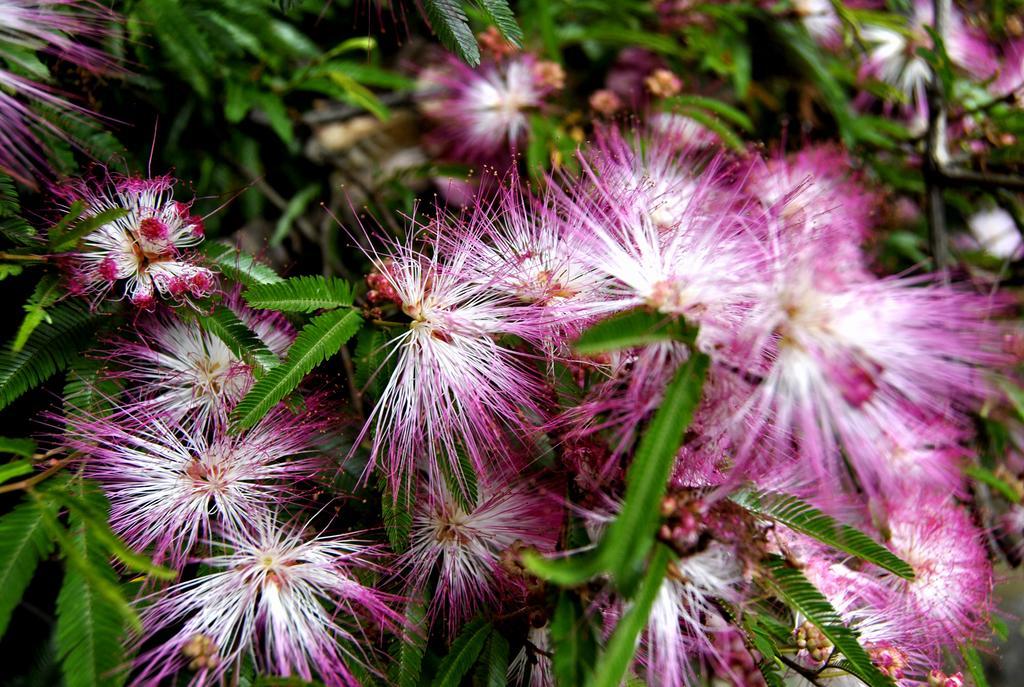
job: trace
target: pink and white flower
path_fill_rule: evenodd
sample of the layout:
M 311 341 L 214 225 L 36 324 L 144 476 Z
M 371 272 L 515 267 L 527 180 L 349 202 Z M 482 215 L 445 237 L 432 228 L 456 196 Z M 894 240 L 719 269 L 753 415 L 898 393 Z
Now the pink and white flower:
M 120 209 L 127 211 L 126 215 L 104 224 L 83 238 L 79 247 L 67 256 L 69 290 L 74 294 L 89 295 L 95 302 L 106 297 L 118 282 L 123 282 L 125 297 L 141 309 L 154 307 L 157 295 L 175 302 L 184 302 L 209 295 L 216 286 L 215 274 L 186 250 L 203 241 L 204 231 L 202 218 L 191 214 L 189 204 L 173 200 L 174 179 L 165 176 L 146 179 L 135 177 L 112 176 L 98 185 L 80 180 L 65 187 L 62 192 L 68 201 L 81 200 L 85 202 L 84 218 L 106 211 Z
M 519 548 L 534 547 L 542 552 L 551 552 L 555 547 L 561 528 L 563 512 L 557 498 L 540 485 L 517 480 L 510 475 L 483 478 L 474 502 L 468 504 L 442 481 L 426 483 L 417 501 L 410 538 L 410 548 L 402 555 L 401 564 L 412 587 L 420 590 L 436 572 L 437 582 L 430 608 L 431 617 L 445 616 L 448 630 L 453 632 L 460 623 L 484 607 L 492 607 L 503 599 L 519 600 L 521 604 L 525 595 L 523 579 L 508 572 L 502 563 L 515 560 Z
M 201 328 L 194 320 L 182 320 L 167 312 L 147 315 L 137 323 L 129 336 L 112 341 L 108 358 L 117 368 L 110 374 L 130 381 L 130 393 L 150 407 L 157 416 L 177 423 L 186 417 L 194 418 L 198 426 L 205 427 L 212 422 L 226 420 L 227 414 L 251 386 L 253 378 L 250 366 L 242 360 L 218 337 Z M 296 334 L 292 325 L 279 313 L 251 310 L 235 294 L 227 304 L 275 355 L 283 356 Z
M 99 482 L 111 504 L 110 525 L 134 551 L 151 551 L 154 558 L 179 568 L 185 564 L 198 543 L 211 536 L 215 529 L 245 531 L 257 526 L 270 508 L 296 498 L 295 483 L 312 477 L 323 467 L 316 455 L 318 443 L 330 422 L 317 410 L 315 406 L 299 417 L 280 404 L 250 430 L 232 435 L 221 425 L 209 433 L 193 424 L 177 422 L 152 415 L 145 406 L 128 407 L 109 417 L 73 416 L 66 442 L 84 456 L 85 475 Z
M 420 78 L 421 110 L 438 124 L 437 137 L 458 159 L 487 160 L 522 143 L 527 133 L 530 113 L 542 107 L 556 85 L 545 78 L 547 63 L 538 60 L 531 54 L 521 53 L 499 61 L 487 61 L 475 69 L 450 56 L 443 66 L 425 71 Z
M 508 443 L 524 440 L 530 431 L 528 416 L 540 417 L 540 385 L 525 356 L 501 343 L 498 336 L 513 336 L 540 343 L 548 329 L 533 307 L 494 287 L 501 280 L 497 275 L 491 283 L 481 282 L 475 268 L 480 242 L 469 235 L 442 251 L 414 248 L 412 236 L 406 244 L 393 244 L 388 255 L 371 250 L 368 255 L 403 312 L 412 322 L 388 343 L 388 359 L 394 359 L 394 369 L 360 436 L 372 436 L 371 465 L 381 460 L 393 487 L 410 484 L 415 468 L 425 468 L 431 481 L 442 480 L 446 470 L 463 480 L 462 469 L 456 457 L 463 451 L 477 473 L 484 472 L 492 459 L 508 462 Z M 461 235 L 445 225 L 437 232 Z
M 232 551 L 203 560 L 213 571 L 155 594 L 152 603 L 140 612 L 144 632 L 137 643 L 145 649 L 136 660 L 131 684 L 139 687 L 164 683 L 183 671 L 193 671 L 188 685 L 219 685 L 230 671 L 237 671 L 249 656 L 262 673 L 284 677 L 297 677 L 307 681 L 318 679 L 332 687 L 358 687 L 357 672 L 371 670 L 370 628 L 398 629 L 402 621 L 391 605 L 396 600 L 363 583 L 365 572 L 379 572 L 377 549 L 351 536 L 318 536 L 305 538 L 297 527 L 277 525 L 269 514 L 256 521 L 254 529 L 224 532 L 224 542 Z

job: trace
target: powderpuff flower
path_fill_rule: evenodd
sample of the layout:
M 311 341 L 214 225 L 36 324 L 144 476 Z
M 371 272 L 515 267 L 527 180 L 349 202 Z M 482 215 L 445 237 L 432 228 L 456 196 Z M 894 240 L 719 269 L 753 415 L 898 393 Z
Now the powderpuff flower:
M 194 320 L 185 321 L 168 312 L 150 314 L 136 323 L 131 337 L 113 340 L 105 357 L 117 367 L 111 375 L 130 381 L 132 393 L 158 416 L 174 423 L 191 416 L 201 428 L 226 419 L 227 414 L 251 386 L 253 378 L 250 366 L 242 360 L 218 337 L 201 328 Z M 279 313 L 254 310 L 245 306 L 236 292 L 226 303 L 275 355 L 283 356 L 295 335 L 294 327 Z
M 394 368 L 361 433 L 372 437 L 371 465 L 382 459 L 395 494 L 403 481 L 408 485 L 418 464 L 425 468 L 432 482 L 442 479 L 446 471 L 464 482 L 460 462 L 453 458 L 464 452 L 477 473 L 484 471 L 489 459 L 506 457 L 505 443 L 524 438 L 529 430 L 526 412 L 538 417 L 541 412 L 535 400 L 540 397 L 540 386 L 523 356 L 499 342 L 498 336 L 513 336 L 539 343 L 548 329 L 536 309 L 476 278 L 478 274 L 470 267 L 480 242 L 467 237 L 443 251 L 431 250 L 429 255 L 413 247 L 413 235 L 407 244 L 394 244 L 389 254 L 383 255 L 370 248 L 368 255 L 392 297 L 410 321 L 409 326 L 389 342 L 388 360 L 394 359 Z M 437 233 L 459 234 L 445 225 Z
M 836 49 L 842 45 L 842 23 L 831 0 L 794 0 L 793 9 L 810 36 L 822 46 L 831 49 Z
M 884 450 L 893 443 L 907 450 L 920 447 L 919 426 L 932 419 L 957 420 L 964 405 L 992 394 L 986 368 L 1003 364 L 999 327 L 990 320 L 999 305 L 990 298 L 936 282 L 931 277 L 844 278 L 842 251 L 833 249 L 831 241 L 811 240 L 802 232 L 786 240 L 775 238 L 775 273 L 765 284 L 738 338 L 735 365 L 763 379 L 738 415 L 743 421 L 736 428 L 748 438 L 740 451 L 749 457 L 753 442 L 766 435 L 784 456 L 795 448 L 811 474 L 823 481 L 843 472 L 838 459 L 841 448 L 859 476 L 891 475 L 895 466 Z
M 206 296 L 214 290 L 216 282 L 213 272 L 199 264 L 197 258 L 185 250 L 203 241 L 204 231 L 202 219 L 190 213 L 190 205 L 173 200 L 172 189 L 176 181 L 166 176 L 146 179 L 135 177 L 113 176 L 100 185 L 79 180 L 60 190 L 69 201 L 79 199 L 85 202 L 84 218 L 106 211 L 120 209 L 127 211 L 125 215 L 101 225 L 82 239 L 80 247 L 67 255 L 68 289 L 75 295 L 89 295 L 95 302 L 107 296 L 118 282 L 124 282 L 125 296 L 139 308 L 153 308 L 157 295 L 179 303 Z
M 444 143 L 456 158 L 469 160 L 491 160 L 498 154 L 522 143 L 527 132 L 529 114 L 543 106 L 548 96 L 559 87 L 558 78 L 552 79 L 551 63 L 540 61 L 527 52 L 498 61 L 486 61 L 475 69 L 450 56 L 442 67 L 424 71 L 419 80 L 421 110 L 438 124 L 437 138 Z
M 720 158 L 702 164 L 684 153 L 672 152 L 664 138 L 653 138 L 642 156 L 627 157 L 613 135 L 606 149 L 611 153 L 581 157 L 584 178 L 564 200 L 566 214 L 576 221 L 575 239 L 582 246 L 581 256 L 592 269 L 610 277 L 602 307 L 608 313 L 645 305 L 670 316 L 683 316 L 701 325 L 701 341 L 707 342 L 719 328 L 729 326 L 760 275 L 763 252 L 759 240 L 764 231 L 762 213 L 751 212 L 740 191 L 730 184 L 731 173 Z
M 47 52 L 81 69 L 97 73 L 117 71 L 114 60 L 101 50 L 79 41 L 100 39 L 108 35 L 121 19 L 116 14 L 89 0 L 0 0 L 0 64 L 25 66 L 25 52 Z M 0 170 L 31 186 L 35 186 L 34 178 L 45 174 L 48 167 L 42 136 L 49 135 L 68 140 L 70 136 L 53 122 L 35 110 L 33 106 L 43 106 L 71 116 L 87 114 L 87 110 L 69 101 L 64 95 L 41 83 L 0 67 Z
M 923 116 L 927 104 L 925 90 L 932 78 L 931 68 L 926 60 L 917 53 L 917 47 L 932 48 L 932 40 L 925 29 L 934 25 L 934 11 L 932 0 L 913 0 L 906 27 L 896 27 L 865 23 L 861 30 L 861 37 L 870 47 L 863 71 L 894 87 L 903 95 L 906 103 L 916 105 L 918 117 Z M 951 6 L 942 38 L 947 53 L 953 63 L 975 78 L 986 79 L 995 73 L 997 64 L 992 48 L 984 38 L 973 31 L 956 8 Z
M 564 341 L 579 331 L 599 305 L 605 277 L 583 263 L 578 246 L 571 240 L 573 232 L 566 224 L 573 219 L 559 216 L 549 193 L 538 200 L 522 189 L 514 173 L 509 184 L 501 186 L 493 200 L 477 199 L 475 208 L 465 224 L 455 224 L 453 233 L 438 236 L 439 243 L 452 245 L 451 252 L 466 251 L 467 267 L 474 279 L 525 304 L 532 304 L 544 310 L 551 323 L 553 340 Z
M 807 146 L 793 154 L 768 160 L 762 165 L 755 166 L 748 183 L 749 190 L 765 207 L 776 213 L 787 223 L 805 223 L 837 233 L 851 243 L 851 252 L 857 255 L 856 248 L 866 239 L 873 224 L 873 213 L 877 200 L 862 185 L 845 151 L 833 145 Z
M 66 441 L 84 456 L 85 475 L 99 482 L 111 504 L 110 525 L 136 551 L 151 550 L 155 560 L 167 560 L 177 569 L 187 562 L 189 554 L 202 539 L 210 537 L 216 525 L 225 530 L 250 530 L 272 506 L 293 499 L 294 483 L 317 474 L 321 462 L 314 457 L 318 441 L 330 423 L 315 407 L 298 417 L 282 405 L 278 405 L 249 431 L 231 435 L 224 426 L 207 433 L 189 423 L 183 424 L 151 415 L 144 407 L 128 408 L 107 418 L 74 416 Z
M 510 598 L 522 601 L 526 591 L 523 578 L 512 572 L 519 549 L 533 547 L 544 553 L 553 552 L 560 532 L 563 514 L 557 499 L 537 485 L 515 480 L 509 476 L 490 476 L 481 481 L 475 500 L 468 504 L 442 481 L 429 483 L 417 501 L 410 537 L 410 546 L 399 561 L 414 589 L 421 589 L 436 572 L 437 582 L 430 609 L 433 619 L 446 613 L 448 630 L 452 632 L 476 611 Z
M 670 563 L 668 573 L 654 601 L 642 642 L 646 650 L 639 660 L 645 666 L 648 685 L 699 685 L 694 665 L 704 658 L 720 657 L 720 651 L 714 640 L 715 633 L 726 631 L 728 626 L 720 617 L 716 600 L 737 601 L 744 580 L 740 563 L 734 549 L 714 541 L 706 549 Z
M 980 532 L 965 509 L 953 503 L 946 493 L 920 492 L 889 501 L 887 512 L 888 547 L 914 569 L 914 580 L 891 580 L 892 587 L 906 599 L 909 611 L 928 623 L 928 634 L 936 644 L 949 648 L 975 640 L 984 632 L 992 606 L 993 570 Z
M 1024 40 L 1018 40 L 1011 41 L 1003 50 L 1003 57 L 998 76 L 992 83 L 989 88 L 992 93 L 1001 97 L 1013 96 L 1018 105 L 1024 92 L 1024 44 Z
M 258 520 L 253 530 L 224 532 L 224 543 L 231 551 L 202 561 L 213 571 L 160 592 L 140 613 L 144 632 L 136 644 L 144 649 L 136 661 L 130 684 L 140 686 L 170 683 L 177 673 L 193 670 L 189 686 L 222 684 L 228 672 L 237 672 L 248 657 L 261 673 L 310 681 L 316 678 L 332 687 L 358 686 L 357 674 L 370 669 L 368 625 L 397 630 L 402 617 L 390 607 L 394 599 L 361 582 L 366 572 L 379 572 L 376 548 L 347 535 L 304 537 L 297 527 L 277 525 L 269 515 Z

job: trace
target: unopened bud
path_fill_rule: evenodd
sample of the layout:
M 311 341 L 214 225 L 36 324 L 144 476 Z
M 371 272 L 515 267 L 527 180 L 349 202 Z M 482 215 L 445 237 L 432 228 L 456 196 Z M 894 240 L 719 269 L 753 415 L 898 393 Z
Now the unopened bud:
M 649 92 L 656 97 L 664 98 L 671 97 L 678 94 L 682 89 L 682 81 L 672 71 L 662 68 L 658 68 L 647 77 L 644 81 L 646 87 Z

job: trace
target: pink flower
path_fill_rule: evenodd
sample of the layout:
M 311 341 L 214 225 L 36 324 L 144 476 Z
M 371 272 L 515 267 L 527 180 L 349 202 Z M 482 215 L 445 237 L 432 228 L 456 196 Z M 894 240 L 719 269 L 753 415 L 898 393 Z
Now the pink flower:
M 504 599 L 518 600 L 521 606 L 525 596 L 525 588 L 521 570 L 515 573 L 519 549 L 532 546 L 543 552 L 553 552 L 560 532 L 563 514 L 558 500 L 541 485 L 516 480 L 512 473 L 496 476 L 482 475 L 477 498 L 468 504 L 441 480 L 424 484 L 414 514 L 409 550 L 402 555 L 401 564 L 412 588 L 420 589 L 437 573 L 437 583 L 429 610 L 433 619 L 445 614 L 449 633 L 482 608 L 493 607 Z
M 940 420 L 957 422 L 967 407 L 993 393 L 986 368 L 1004 361 L 999 327 L 990 320 L 999 305 L 993 299 L 923 277 L 872 278 L 860 273 L 849 281 L 844 254 L 833 241 L 818 239 L 804 231 L 788 240 L 775 240 L 774 274 L 752 308 L 736 349 L 734 364 L 762 380 L 738 417 L 745 422 L 736 428 L 746 436 L 746 450 L 761 436 L 767 436 L 783 457 L 795 447 L 807 471 L 829 485 L 842 473 L 839 455 L 842 450 L 856 472 L 874 488 L 874 477 L 889 478 L 898 468 L 890 452 L 920 449 L 928 443 L 920 437 L 921 427 Z
M 488 160 L 522 143 L 527 133 L 530 113 L 542 107 L 553 89 L 545 64 L 526 52 L 498 61 L 487 61 L 473 69 L 451 55 L 441 67 L 425 71 L 420 78 L 421 110 L 438 124 L 436 137 L 456 158 L 475 161 Z
M 491 459 L 507 460 L 508 443 L 524 439 L 531 429 L 524 413 L 541 416 L 536 400 L 540 394 L 539 382 L 524 356 L 501 343 L 497 337 L 510 334 L 532 342 L 541 341 L 547 329 L 535 308 L 494 287 L 499 278 L 489 283 L 480 282 L 474 266 L 479 265 L 479 241 L 466 234 L 464 239 L 446 247 L 443 255 L 427 246 L 424 253 L 413 247 L 414 236 L 405 244 L 392 244 L 389 254 L 382 255 L 371 249 L 368 256 L 411 322 L 388 343 L 388 358 L 394 360 L 394 369 L 360 436 L 372 436 L 371 464 L 380 460 L 393 487 L 410 483 L 416 466 L 424 467 L 432 481 L 443 479 L 446 469 L 463 481 L 462 469 L 457 457 L 462 450 L 478 473 L 484 471 Z M 437 232 L 462 235 L 444 225 Z
M 887 510 L 888 545 L 891 550 L 909 564 L 915 572 L 914 580 L 891 580 L 892 587 L 905 598 L 909 609 L 928 624 L 928 634 L 937 645 L 952 648 L 983 636 L 992 607 L 993 570 L 980 532 L 965 509 L 955 504 L 946 494 L 921 492 L 890 501 Z
M 143 178 L 112 176 L 101 185 L 79 180 L 61 190 L 68 201 L 81 199 L 86 203 L 85 218 L 112 209 L 126 209 L 126 215 L 102 225 L 82 239 L 79 247 L 67 256 L 69 289 L 73 294 L 90 295 L 95 302 L 107 296 L 118 282 L 124 282 L 125 295 L 139 308 L 154 307 L 157 295 L 178 303 L 210 295 L 216 286 L 215 274 L 199 264 L 198 258 L 184 251 L 204 240 L 202 218 L 191 214 L 189 205 L 173 200 L 172 191 L 175 181 L 169 177 Z
M 105 357 L 117 367 L 110 374 L 131 382 L 130 392 L 160 417 L 177 423 L 187 416 L 203 428 L 214 421 L 225 422 L 228 413 L 251 386 L 253 378 L 250 366 L 237 357 L 220 338 L 204 330 L 193 320 L 182 320 L 167 312 L 146 315 L 138 321 L 130 336 L 113 340 Z M 296 335 L 294 329 L 280 313 L 253 310 L 245 306 L 236 293 L 227 304 L 273 353 L 282 356 Z
M 295 482 L 315 476 L 322 464 L 315 456 L 318 442 L 330 421 L 316 409 L 316 399 L 302 416 L 293 415 L 283 404 L 273 409 L 251 430 L 231 435 L 223 425 L 208 433 L 192 424 L 154 417 L 145 407 L 128 407 L 110 417 L 70 417 L 71 428 L 65 442 L 84 455 L 85 474 L 101 484 L 111 504 L 110 525 L 136 551 L 152 550 L 153 557 L 180 569 L 199 541 L 210 536 L 216 526 L 239 531 L 252 529 L 272 506 L 295 499 Z
M 394 599 L 364 584 L 364 573 L 378 571 L 376 548 L 349 536 L 317 536 L 307 539 L 295 526 L 278 526 L 270 516 L 264 516 L 248 531 L 224 533 L 224 541 L 232 551 L 202 561 L 213 571 L 155 594 L 153 603 L 140 611 L 144 632 L 136 643 L 146 649 L 136 660 L 131 685 L 139 686 L 161 684 L 186 669 L 194 672 L 188 685 L 217 685 L 229 671 L 237 672 L 246 658 L 251 657 L 261 673 L 285 677 L 295 676 L 307 681 L 317 678 L 332 687 L 358 686 L 354 668 L 371 669 L 368 630 L 374 626 L 397 630 L 402 618 L 390 606 Z
M 116 71 L 115 60 L 101 50 L 75 40 L 82 38 L 90 40 L 106 37 L 122 19 L 115 13 L 89 0 L 0 0 L 0 63 L 24 64 L 24 53 L 49 53 L 79 68 L 96 73 Z M 75 117 L 89 114 L 86 109 L 69 101 L 65 95 L 41 83 L 0 67 L 0 169 L 27 185 L 35 186 L 35 179 L 47 174 L 48 167 L 45 137 L 50 136 L 71 140 L 68 134 L 33 108 L 38 105 L 50 107 L 67 116 Z

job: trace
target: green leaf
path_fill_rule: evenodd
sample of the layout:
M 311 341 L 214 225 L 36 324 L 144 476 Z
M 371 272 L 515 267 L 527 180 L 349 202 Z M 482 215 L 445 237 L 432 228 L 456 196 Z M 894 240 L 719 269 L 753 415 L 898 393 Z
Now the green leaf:
M 709 111 L 749 132 L 754 130 L 753 123 L 745 113 L 733 106 L 714 98 L 690 94 L 685 94 L 666 99 L 662 109 L 671 112 L 673 108 L 680 107 L 697 108 Z
M 51 230 L 49 237 L 51 252 L 61 252 L 73 249 L 81 239 L 101 227 L 128 215 L 130 210 L 122 208 L 110 208 L 88 217 L 74 220 L 66 229 L 58 233 Z
M 492 625 L 483 619 L 475 619 L 466 625 L 452 644 L 448 653 L 442 660 L 432 683 L 433 687 L 460 687 L 463 678 L 469 671 L 475 662 L 492 631 Z
M 104 362 L 93 357 L 78 356 L 70 363 L 64 387 L 63 400 L 64 414 L 69 422 L 77 415 L 100 417 L 109 415 L 114 409 L 118 395 L 122 387 L 122 380 L 116 377 L 107 376 Z
M 398 651 L 397 662 L 393 667 L 391 674 L 392 683 L 398 687 L 419 687 L 423 656 L 426 649 L 427 639 L 429 629 L 426 622 L 426 602 L 422 599 L 416 599 L 409 602 L 406 607 L 405 618 L 405 626 L 409 633 L 404 637 L 399 637 L 397 641 L 401 643 Z
M 26 499 L 0 518 L 0 591 L 0 637 L 6 631 L 11 615 L 29 584 L 39 561 L 50 554 L 52 543 L 45 522 L 47 515 L 43 509 L 45 505 Z
M 694 338 L 694 331 L 687 327 L 683 320 L 669 316 L 641 307 L 608 318 L 597 323 L 589 328 L 574 342 L 573 347 L 576 352 L 585 355 L 592 355 L 664 341 L 672 340 L 691 342 Z
M 482 662 L 484 670 L 480 684 L 486 687 L 505 687 L 508 683 L 509 649 L 509 643 L 501 633 L 496 631 L 491 634 Z
M 23 264 L 4 263 L 0 265 L 0 282 L 8 277 L 19 276 L 24 270 Z
M 1014 487 L 992 471 L 982 466 L 976 465 L 972 465 L 965 468 L 965 474 L 979 482 L 983 483 L 996 490 L 1005 498 L 1012 503 L 1021 503 L 1021 496 Z
M 569 591 L 563 590 L 559 596 L 549 630 L 552 643 L 557 649 L 552 658 L 553 673 L 557 684 L 563 687 L 568 687 L 584 684 L 593 674 L 598 652 L 597 636 L 594 627 L 576 595 Z
M 101 548 L 97 546 L 91 535 L 92 531 L 72 515 L 73 533 L 66 544 L 65 555 L 73 547 L 76 552 L 74 559 L 81 562 L 73 565 L 71 556 L 57 600 L 56 642 L 67 687 L 116 687 L 122 684 L 127 676 L 125 669 L 125 654 L 121 640 L 125 630 L 125 619 L 120 604 L 112 603 L 109 597 L 111 588 L 120 595 L 116 576 Z
M 309 204 L 320 192 L 320 184 L 316 183 L 309 185 L 292 197 L 278 221 L 269 243 L 273 246 L 278 246 L 288 235 L 294 222 L 305 210 Z
M 92 334 L 100 318 L 79 301 L 68 300 L 59 304 L 49 311 L 50 321 L 42 323 L 30 336 L 23 349 L 17 352 L 8 349 L 0 352 L 0 408 L 5 407 L 28 390 L 37 386 L 61 370 L 65 369 L 78 352 L 92 343 Z
M 354 310 L 339 309 L 322 314 L 312 319 L 302 330 L 289 350 L 286 361 L 269 371 L 257 381 L 245 396 L 231 412 L 235 428 L 244 429 L 254 426 L 266 413 L 299 385 L 307 374 L 318 365 L 337 353 L 340 349 L 358 330 L 363 322 L 359 314 Z
M 507 41 L 517 47 L 522 47 L 523 33 L 507 0 L 476 0 L 477 3 L 492 24 L 496 26 Z
M 36 453 L 37 447 L 36 442 L 30 438 L 12 438 L 0 436 L 0 453 L 10 454 L 27 458 L 31 458 Z
M 741 137 L 727 124 L 713 115 L 700 109 L 683 107 L 678 110 L 684 116 L 688 117 L 715 134 L 722 143 L 736 151 L 742 153 L 746 147 Z
M 11 347 L 14 352 L 20 351 L 24 346 L 32 332 L 44 321 L 50 321 L 45 309 L 55 304 L 63 293 L 58 276 L 51 274 L 47 274 L 40 279 L 28 300 L 23 306 L 26 314 L 18 329 Z
M 797 568 L 790 566 L 782 556 L 773 555 L 764 560 L 767 586 L 785 602 L 812 622 L 843 656 L 847 663 L 845 669 L 871 687 L 892 687 L 893 682 L 877 669 L 851 629 L 845 626 L 839 615 L 826 598 Z
M 855 556 L 885 569 L 905 579 L 914 579 L 914 571 L 911 566 L 883 546 L 853 527 L 840 523 L 804 501 L 792 496 L 770 491 L 745 490 L 733 495 L 732 500 L 752 513 L 774 520 L 795 531 L 813 538 L 838 550 Z
M 231 279 L 248 287 L 264 284 L 271 284 L 284 281 L 273 269 L 259 262 L 252 256 L 242 251 L 224 244 L 215 242 L 205 242 L 200 250 L 214 267 Z
M 422 0 L 430 26 L 445 47 L 456 54 L 469 65 L 474 67 L 480 64 L 480 55 L 478 45 L 460 0 Z
M 280 364 L 280 360 L 263 342 L 229 307 L 218 306 L 209 314 L 200 314 L 196 316 L 203 329 L 217 337 L 230 349 L 233 354 L 253 368 L 254 376 L 258 376 Z
M 294 277 L 274 284 L 250 287 L 242 295 L 251 307 L 259 309 L 269 309 L 288 312 L 301 312 L 310 313 L 317 310 L 340 308 L 352 305 L 353 297 L 351 286 L 343 280 L 336 277 L 327 277 L 307 275 Z
M 632 603 L 616 625 L 615 629 L 604 650 L 598 658 L 592 677 L 586 684 L 590 687 L 617 687 L 622 681 L 633 660 L 640 634 L 646 625 L 655 600 L 661 588 L 672 554 L 671 550 L 663 544 L 658 544 L 651 557 L 646 573 L 638 589 L 637 594 Z
M 122 562 L 127 568 L 160 580 L 174 580 L 179 576 L 176 571 L 154 563 L 146 556 L 133 551 L 113 532 L 108 523 L 109 503 L 98 487 L 83 479 L 80 487 L 81 495 L 75 495 L 72 491 L 54 490 L 50 493 L 55 499 L 66 506 L 75 519 L 87 528 L 90 539 L 94 545 L 101 548 Z
M 666 391 L 662 403 L 640 441 L 626 476 L 627 485 L 623 506 L 618 516 L 607 528 L 595 550 L 578 556 L 562 559 L 546 559 L 533 552 L 525 552 L 523 557 L 525 566 L 540 577 L 564 586 L 580 584 L 602 570 L 612 571 L 621 589 L 629 589 L 634 583 L 639 567 L 653 543 L 660 516 L 660 505 L 683 437 L 699 402 L 709 360 L 706 355 L 694 352 L 685 364 L 680 365 Z
M 382 518 L 391 549 L 397 553 L 403 552 L 407 547 L 413 520 L 413 503 L 410 491 L 404 481 L 400 484 L 400 490 L 396 497 L 390 494 L 387 477 L 381 474 L 380 479 Z
M 985 675 L 983 664 L 977 651 L 973 646 L 963 645 L 961 651 L 965 664 L 972 679 L 974 687 L 989 687 L 989 683 Z
M 79 219 L 86 208 L 85 202 L 79 199 L 72 202 L 67 211 L 56 224 L 52 225 L 48 230 L 48 237 L 50 245 L 63 234 Z
M 33 463 L 26 459 L 20 459 L 0 465 L 0 484 L 4 483 L 10 480 L 33 472 Z

